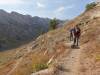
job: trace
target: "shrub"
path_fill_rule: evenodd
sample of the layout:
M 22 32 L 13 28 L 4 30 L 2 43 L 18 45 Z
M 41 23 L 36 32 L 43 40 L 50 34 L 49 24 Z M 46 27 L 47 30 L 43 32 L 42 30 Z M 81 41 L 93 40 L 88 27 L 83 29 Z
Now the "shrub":
M 86 11 L 91 9 L 96 6 L 96 3 L 94 1 L 93 3 L 87 4 L 86 7 Z
M 34 71 L 37 71 L 35 72 L 48 68 L 48 65 L 46 64 L 35 64 L 33 67 Z
M 100 55 L 96 55 L 96 60 L 99 60 L 100 62 Z
M 51 20 L 50 23 L 50 30 L 52 30 L 56 29 L 57 25 L 57 19 L 55 18 Z

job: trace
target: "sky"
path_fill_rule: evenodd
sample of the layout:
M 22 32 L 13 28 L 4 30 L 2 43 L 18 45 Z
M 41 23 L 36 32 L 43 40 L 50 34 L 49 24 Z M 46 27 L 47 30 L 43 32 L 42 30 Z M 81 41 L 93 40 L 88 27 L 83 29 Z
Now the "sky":
M 0 0 L 0 9 L 2 9 L 8 12 L 10 12 L 14 11 L 18 12 L 22 14 L 28 14 L 34 16 L 44 17 L 47 18 L 47 17 L 50 18 L 56 18 L 64 20 L 67 19 L 72 19 L 82 13 L 85 9 L 86 4 L 90 3 L 96 0 Z M 97 0 L 99 1 L 100 1 L 100 0 Z

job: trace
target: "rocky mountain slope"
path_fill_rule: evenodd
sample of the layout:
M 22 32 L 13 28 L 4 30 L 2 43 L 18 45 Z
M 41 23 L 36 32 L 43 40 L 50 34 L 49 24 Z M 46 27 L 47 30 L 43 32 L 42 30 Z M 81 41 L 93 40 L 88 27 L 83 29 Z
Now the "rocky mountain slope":
M 8 49 L 14 47 L 16 47 L 26 42 L 28 42 L 35 39 L 41 34 L 47 32 L 49 27 L 49 23 L 50 19 L 46 18 L 42 18 L 38 17 L 37 16 L 33 17 L 29 15 L 23 15 L 16 12 L 13 12 L 9 13 L 3 10 L 0 10 L 0 50 Z
M 15 49 L 15 52 L 14 49 L 12 53 L 14 54 L 10 54 L 11 52 L 12 51 L 6 53 L 9 55 L 10 55 L 12 56 L 8 58 L 10 59 L 6 61 L 6 63 L 1 64 L 0 69 L 0 75 L 100 75 L 100 37 L 100 14 L 99 16 L 100 9 L 100 5 L 99 7 L 98 5 L 93 8 L 85 12 L 69 22 L 65 24 L 65 26 L 56 30 L 52 31 L 49 32 L 43 35 L 38 37 L 35 41 L 20 48 Z M 71 46 L 71 42 L 69 40 L 69 30 L 73 25 L 77 25 L 75 24 L 79 24 L 82 31 L 82 33 L 80 41 L 80 48 L 78 49 L 73 49 L 69 46 Z M 40 71 L 41 69 L 46 69 L 41 71 Z M 40 72 L 37 72 L 38 71 Z

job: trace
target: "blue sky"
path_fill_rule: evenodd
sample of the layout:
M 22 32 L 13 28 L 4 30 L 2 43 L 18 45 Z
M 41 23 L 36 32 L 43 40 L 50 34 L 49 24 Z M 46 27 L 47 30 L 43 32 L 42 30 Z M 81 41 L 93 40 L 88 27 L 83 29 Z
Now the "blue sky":
M 85 9 L 86 4 L 92 2 L 96 0 L 0 0 L 0 9 L 3 9 L 9 12 L 14 11 L 24 14 L 28 14 L 34 16 L 44 17 L 53 18 L 55 17 L 59 19 L 71 19 L 77 16 L 82 13 Z

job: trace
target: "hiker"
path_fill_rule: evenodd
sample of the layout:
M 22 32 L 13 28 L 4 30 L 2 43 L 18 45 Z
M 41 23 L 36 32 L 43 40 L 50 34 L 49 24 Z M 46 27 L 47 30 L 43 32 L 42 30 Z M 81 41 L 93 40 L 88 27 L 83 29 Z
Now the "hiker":
M 70 41 L 73 41 L 74 37 L 74 28 L 71 28 L 70 31 Z
M 74 45 L 78 46 L 79 44 L 79 39 L 81 34 L 81 30 L 77 24 L 74 29 L 74 38 L 73 45 L 76 46 Z

